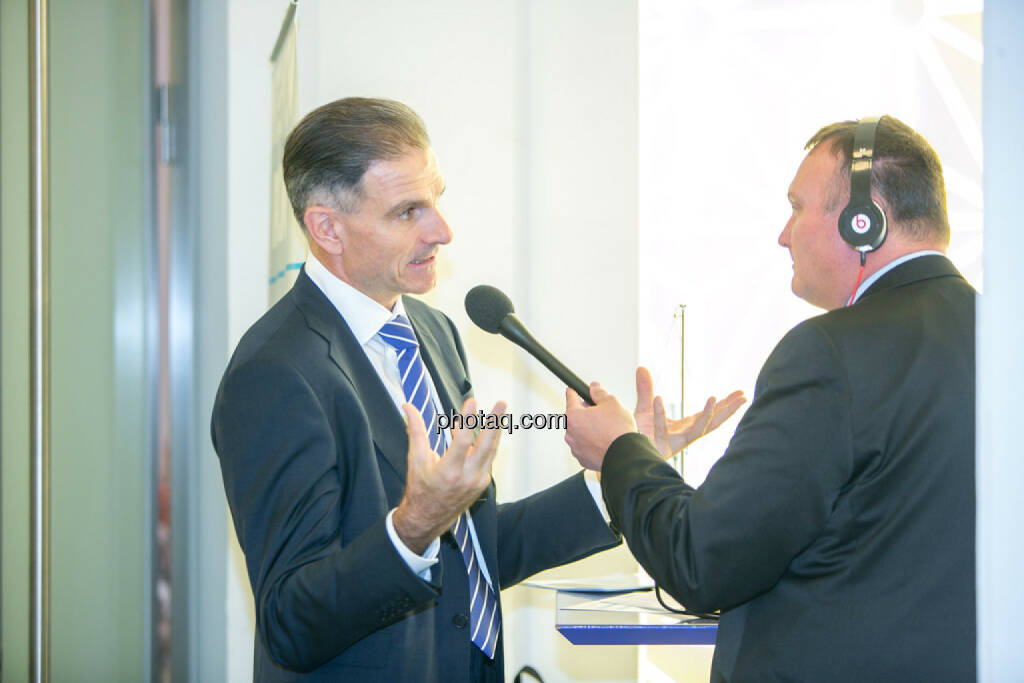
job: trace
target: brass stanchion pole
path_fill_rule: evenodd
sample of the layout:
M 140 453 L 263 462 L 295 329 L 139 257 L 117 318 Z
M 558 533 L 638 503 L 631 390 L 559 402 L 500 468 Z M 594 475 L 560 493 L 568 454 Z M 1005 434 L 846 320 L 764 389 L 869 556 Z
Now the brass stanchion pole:
M 47 0 L 31 0 L 29 9 L 30 167 L 30 500 L 30 680 L 34 683 L 49 683 L 49 540 L 50 443 L 49 378 L 49 220 L 47 10 Z

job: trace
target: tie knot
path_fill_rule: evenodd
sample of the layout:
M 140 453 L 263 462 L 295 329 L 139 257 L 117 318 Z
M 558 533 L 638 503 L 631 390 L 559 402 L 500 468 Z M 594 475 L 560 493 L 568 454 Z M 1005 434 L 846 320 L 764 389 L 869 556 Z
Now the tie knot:
M 402 315 L 397 315 L 383 325 L 379 332 L 380 337 L 387 343 L 398 351 L 402 351 L 407 349 L 416 348 L 418 343 L 411 325 L 408 319 Z

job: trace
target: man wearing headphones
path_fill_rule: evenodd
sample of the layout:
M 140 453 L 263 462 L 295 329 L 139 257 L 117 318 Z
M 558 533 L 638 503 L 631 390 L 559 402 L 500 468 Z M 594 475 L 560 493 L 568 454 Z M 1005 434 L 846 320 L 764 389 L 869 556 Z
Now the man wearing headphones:
M 659 584 L 692 611 L 722 610 L 711 679 L 715 681 L 966 681 L 975 679 L 974 452 L 975 292 L 943 254 L 950 239 L 943 177 L 937 154 L 919 134 L 892 116 L 831 124 L 816 132 L 788 192 L 793 212 L 778 240 L 793 257 L 793 293 L 828 312 L 795 326 L 779 343 L 762 367 L 752 403 L 728 448 L 697 490 L 687 485 L 662 458 L 668 449 L 663 428 L 638 435 L 632 415 L 596 383 L 590 389 L 597 406 L 587 407 L 569 391 L 567 440 L 583 466 L 601 471 L 602 491 L 613 523 L 622 531 L 633 554 Z

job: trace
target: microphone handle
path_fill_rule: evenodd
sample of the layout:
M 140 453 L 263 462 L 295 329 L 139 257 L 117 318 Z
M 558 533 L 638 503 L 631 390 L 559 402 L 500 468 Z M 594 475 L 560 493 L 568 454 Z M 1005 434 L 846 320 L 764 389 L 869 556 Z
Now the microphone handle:
M 590 395 L 588 384 L 575 374 L 536 340 L 521 321 L 514 313 L 510 313 L 502 321 L 499 328 L 500 334 L 520 346 L 533 356 L 573 390 L 590 405 L 595 405 Z

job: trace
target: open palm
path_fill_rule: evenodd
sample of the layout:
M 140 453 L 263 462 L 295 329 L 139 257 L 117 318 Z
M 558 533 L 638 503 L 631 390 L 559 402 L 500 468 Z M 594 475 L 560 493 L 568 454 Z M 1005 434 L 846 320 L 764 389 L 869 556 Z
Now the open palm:
M 636 374 L 637 400 L 634 416 L 639 431 L 650 438 L 663 457 L 669 457 L 680 451 L 698 438 L 716 429 L 737 411 L 747 401 L 742 391 L 734 391 L 721 401 L 717 401 L 714 396 L 709 398 L 701 412 L 677 420 L 668 419 L 662 397 L 654 395 L 653 380 L 647 368 L 640 366 Z

